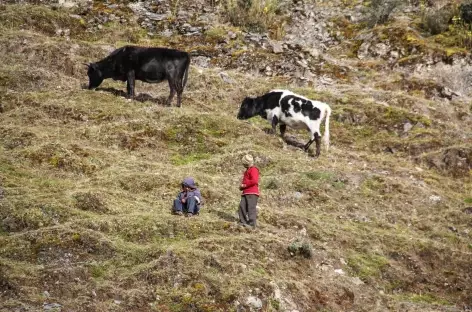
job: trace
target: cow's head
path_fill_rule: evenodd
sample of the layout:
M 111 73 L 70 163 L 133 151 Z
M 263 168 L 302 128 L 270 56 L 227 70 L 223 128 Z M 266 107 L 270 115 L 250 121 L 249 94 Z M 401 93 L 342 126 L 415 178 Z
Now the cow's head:
M 89 79 L 89 84 L 88 88 L 91 89 L 97 88 L 102 82 L 104 80 L 102 71 L 99 68 L 96 63 L 92 63 L 87 65 L 88 67 L 88 72 L 87 72 Z
M 243 101 L 240 107 L 237 118 L 241 120 L 241 119 L 245 120 L 255 116 L 258 112 L 257 111 L 257 104 L 255 99 L 253 98 L 246 97 Z

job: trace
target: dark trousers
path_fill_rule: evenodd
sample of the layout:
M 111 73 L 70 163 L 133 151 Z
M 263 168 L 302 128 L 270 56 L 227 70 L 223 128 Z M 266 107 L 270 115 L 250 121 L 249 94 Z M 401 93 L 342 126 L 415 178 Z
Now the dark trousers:
M 196 197 L 191 197 L 187 198 L 186 203 L 182 203 L 180 199 L 176 199 L 175 198 L 173 207 L 174 211 L 183 211 L 189 213 L 196 214 L 199 212 L 199 208 L 200 208 L 195 198 Z
M 241 200 L 239 208 L 239 219 L 242 224 L 250 225 L 256 227 L 257 211 L 256 205 L 257 207 L 258 196 L 253 194 L 249 194 L 251 195 L 243 195 L 241 196 Z

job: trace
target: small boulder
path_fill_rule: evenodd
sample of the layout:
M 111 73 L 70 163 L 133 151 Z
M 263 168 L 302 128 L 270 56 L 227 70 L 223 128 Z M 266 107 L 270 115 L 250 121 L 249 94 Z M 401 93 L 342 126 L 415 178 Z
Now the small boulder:
M 252 310 L 258 310 L 262 309 L 263 304 L 261 299 L 258 298 L 254 296 L 250 296 L 246 298 L 246 303 L 251 309 Z
M 279 54 L 284 52 L 284 49 L 281 43 L 280 42 L 272 41 L 270 42 L 271 48 L 273 53 L 278 54 Z
M 441 197 L 436 195 L 431 195 L 429 198 L 430 201 L 434 203 L 437 203 L 441 201 Z
M 224 72 L 220 72 L 219 75 L 222 80 L 226 83 L 230 84 L 234 84 L 235 81 L 226 73 Z
M 406 122 L 403 126 L 403 131 L 406 133 L 410 131 L 413 127 L 413 126 L 410 122 Z
M 362 60 L 362 59 L 366 59 L 369 55 L 369 51 L 370 43 L 366 42 L 363 42 L 360 46 L 357 53 L 358 58 Z
M 52 303 L 46 304 L 47 303 L 43 304 L 43 310 L 48 311 L 52 311 L 50 310 L 57 311 L 61 311 L 62 305 L 57 303 Z
M 237 38 L 237 34 L 231 31 L 228 32 L 228 37 L 233 40 Z

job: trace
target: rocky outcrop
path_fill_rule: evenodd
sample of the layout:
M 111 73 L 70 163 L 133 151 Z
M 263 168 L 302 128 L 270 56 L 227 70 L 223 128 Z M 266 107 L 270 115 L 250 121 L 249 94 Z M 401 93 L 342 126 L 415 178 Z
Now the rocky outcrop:
M 472 147 L 468 146 L 464 147 L 452 147 L 448 148 L 443 151 L 430 154 L 424 157 L 424 160 L 429 167 L 436 169 L 441 172 L 450 175 L 454 177 L 465 177 L 470 176 L 472 168 Z

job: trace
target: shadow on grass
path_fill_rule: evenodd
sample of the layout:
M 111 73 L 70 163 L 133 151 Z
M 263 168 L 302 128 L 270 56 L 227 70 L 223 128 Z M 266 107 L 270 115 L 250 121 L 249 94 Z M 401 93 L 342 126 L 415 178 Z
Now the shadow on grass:
M 288 145 L 304 150 L 305 145 L 306 144 L 298 141 L 297 141 L 295 137 L 284 134 L 286 135 L 282 138 L 284 142 Z M 274 134 L 272 128 L 266 128 L 262 130 L 267 134 L 269 134 L 278 136 L 281 134 Z M 313 154 L 310 150 L 309 155 L 312 156 L 313 156 Z
M 167 98 L 166 96 L 162 96 L 157 98 L 155 98 L 150 95 L 146 93 L 140 93 L 134 97 L 134 100 L 141 102 L 147 102 L 147 101 L 155 103 L 160 105 L 167 106 L 166 103 Z M 110 93 L 116 96 L 121 97 L 128 98 L 128 96 L 126 92 L 125 91 L 109 87 L 103 88 L 104 87 L 99 87 L 94 90 L 99 91 L 101 91 Z M 82 85 L 82 89 L 88 89 L 87 85 Z M 175 102 L 175 97 L 174 100 Z
M 300 142 L 295 139 L 294 137 L 285 135 L 284 139 L 283 137 L 284 142 L 288 144 L 289 145 L 299 148 L 303 150 L 305 146 L 305 143 Z
M 221 211 L 213 211 L 218 217 L 224 220 L 230 222 L 234 222 L 239 220 L 233 215 L 227 212 Z
M 150 95 L 146 93 L 140 93 L 134 97 L 134 100 L 141 102 L 144 102 L 149 101 L 157 104 L 164 105 L 165 105 L 167 97 L 164 96 L 162 97 L 155 98 Z M 120 90 L 113 88 L 97 88 L 96 91 L 101 91 L 108 92 L 116 96 L 125 97 L 123 98 L 128 98 L 128 96 L 126 92 L 122 90 Z

